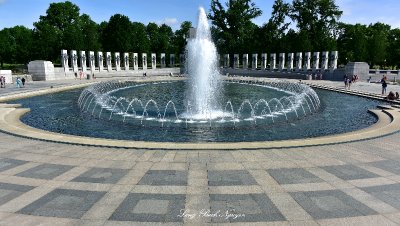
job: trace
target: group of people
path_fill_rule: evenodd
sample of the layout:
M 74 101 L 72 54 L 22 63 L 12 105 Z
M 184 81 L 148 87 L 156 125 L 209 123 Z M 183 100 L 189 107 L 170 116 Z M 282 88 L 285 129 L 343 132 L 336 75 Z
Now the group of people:
M 344 77 L 345 88 L 346 90 L 350 90 L 352 84 L 356 83 L 358 81 L 359 77 L 358 75 L 353 75 L 351 76 L 346 74 Z
M 382 86 L 382 95 L 386 95 L 388 83 L 387 80 L 387 76 L 385 75 L 383 75 L 381 80 L 380 82 Z M 398 100 L 400 99 L 400 95 L 399 92 L 396 92 L 390 91 L 388 95 L 385 98 L 385 99 L 390 100 Z
M 24 77 L 22 78 L 17 77 L 16 80 L 16 86 L 17 88 L 21 88 L 25 86 L 26 79 Z
M 6 87 L 6 83 L 5 78 L 4 76 L 0 76 L 0 80 L 1 88 L 5 88 Z

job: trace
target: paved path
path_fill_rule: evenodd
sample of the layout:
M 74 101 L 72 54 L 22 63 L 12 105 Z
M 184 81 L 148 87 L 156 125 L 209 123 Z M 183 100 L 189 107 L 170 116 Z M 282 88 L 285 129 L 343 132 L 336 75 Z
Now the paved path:
M 102 148 L 60 144 L 21 138 L 0 133 L 0 225 L 184 225 L 269 225 L 400 225 L 400 133 L 376 139 L 345 144 L 285 149 L 224 151 L 175 151 Z

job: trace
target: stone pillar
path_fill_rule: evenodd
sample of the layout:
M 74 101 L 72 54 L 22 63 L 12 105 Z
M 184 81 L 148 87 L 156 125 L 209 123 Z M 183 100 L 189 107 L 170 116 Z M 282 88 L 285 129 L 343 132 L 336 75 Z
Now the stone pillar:
M 95 71 L 95 58 L 94 51 L 90 51 L 89 54 L 89 66 L 92 73 Z
M 224 66 L 225 68 L 229 68 L 229 54 L 225 54 L 224 57 Z
M 332 51 L 331 53 L 330 62 L 331 60 L 330 68 L 331 72 L 332 72 L 337 69 L 338 53 L 338 51 Z
M 279 56 L 279 70 L 282 71 L 285 67 L 285 53 L 280 53 Z
M 114 54 L 115 58 L 115 62 L 114 62 L 116 67 L 116 71 L 120 71 L 121 69 L 121 61 L 120 54 L 119 52 L 115 52 Z
M 289 53 L 288 56 L 287 67 L 288 71 L 292 71 L 293 69 L 294 53 Z
M 276 55 L 275 53 L 271 53 L 270 56 L 270 70 L 275 70 L 276 68 Z
M 103 62 L 104 58 L 103 57 L 103 53 L 101 52 L 97 52 L 97 61 L 99 69 L 100 72 L 104 71 L 104 66 Z
M 265 53 L 264 52 L 261 56 L 261 68 L 262 70 L 266 70 L 267 64 L 267 54 Z
M 252 57 L 252 69 L 257 69 L 257 66 L 258 54 L 253 54 Z
M 54 66 L 51 61 L 47 61 L 35 60 L 37 61 L 33 61 L 29 62 L 28 67 L 28 71 L 32 76 L 32 80 L 35 81 L 43 81 L 56 80 Z M 11 73 L 10 76 L 11 78 Z
M 147 70 L 147 53 L 142 53 L 142 66 L 143 70 Z
M 63 67 L 65 72 L 68 72 L 69 70 L 69 59 L 67 50 L 62 50 L 61 53 L 61 59 L 62 67 Z
M 248 54 L 243 54 L 242 63 L 243 70 L 244 69 L 248 69 Z
M 106 52 L 106 61 L 107 71 L 110 72 L 112 71 L 112 63 L 111 52 Z
M 321 68 L 322 71 L 330 69 L 328 68 L 329 56 L 329 52 L 325 51 L 326 52 L 322 52 Z
M 86 71 L 87 69 L 86 59 L 86 55 L 85 51 L 80 51 L 80 59 L 82 71 Z
M 125 71 L 129 71 L 129 53 L 124 53 L 123 56 L 124 69 Z
M 138 59 L 139 61 L 138 57 L 138 53 L 133 53 L 132 61 L 133 69 L 133 70 L 137 71 L 135 70 L 138 70 L 139 63 L 137 62 L 139 62 Z
M 175 67 L 175 54 L 170 54 L 170 67 Z
M 307 52 L 305 53 L 304 66 L 304 71 L 308 71 L 311 67 L 310 68 L 311 56 L 311 52 Z
M 73 72 L 78 72 L 78 57 L 77 52 L 76 50 L 72 50 L 71 53 L 71 57 Z
M 302 56 L 302 52 L 298 52 L 297 54 L 296 52 L 296 71 L 300 71 L 302 68 L 302 59 L 303 61 Z
M 239 54 L 234 54 L 234 64 L 233 65 L 234 69 L 240 68 L 239 67 L 239 63 L 240 65 L 239 61 L 240 63 L 239 58 Z
M 157 54 L 153 53 L 151 55 L 151 65 L 152 69 L 156 69 L 157 60 L 156 55 Z
M 160 64 L 161 62 L 161 68 L 165 68 L 166 66 L 166 54 L 165 53 L 161 53 L 161 57 L 160 62 L 161 60 Z
M 313 66 L 312 68 L 314 72 L 318 70 L 319 69 L 320 57 L 320 52 L 314 52 L 313 59 Z

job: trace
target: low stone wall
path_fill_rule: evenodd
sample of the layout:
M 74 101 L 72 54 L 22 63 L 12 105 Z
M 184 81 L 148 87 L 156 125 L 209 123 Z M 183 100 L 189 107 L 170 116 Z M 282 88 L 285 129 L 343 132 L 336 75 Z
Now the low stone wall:
M 5 81 L 7 85 L 8 84 L 12 83 L 12 71 L 10 70 L 0 70 L 0 76 L 4 76 L 5 77 Z

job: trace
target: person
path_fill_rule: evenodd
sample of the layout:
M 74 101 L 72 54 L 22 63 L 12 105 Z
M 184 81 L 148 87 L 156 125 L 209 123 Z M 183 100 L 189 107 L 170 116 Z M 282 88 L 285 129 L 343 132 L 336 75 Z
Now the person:
M 2 76 L 3 89 L 4 88 L 6 88 L 6 81 L 5 76 Z
M 397 91 L 395 94 L 395 98 L 397 101 L 400 97 L 399 93 Z
M 95 74 L 93 72 L 92 78 L 95 79 L 96 79 Z
M 79 75 L 80 77 L 80 81 L 82 79 L 83 73 L 84 72 L 80 71 Z
M 16 80 L 16 86 L 17 88 L 21 88 L 21 81 L 19 77 L 17 77 Z
M 21 79 L 22 85 L 24 88 L 26 80 L 24 77 Z
M 348 90 L 352 89 L 351 88 L 352 82 L 353 82 L 352 78 L 348 78 Z
M 392 91 L 390 91 L 388 95 L 385 99 L 390 100 L 395 100 L 396 98 L 395 93 Z
M 386 76 L 383 76 L 381 80 L 382 88 L 382 95 L 385 95 L 386 93 L 387 85 L 386 78 L 387 80 Z
M 370 83 L 372 79 L 372 77 L 370 75 L 369 78 L 367 80 L 368 83 Z
M 3 80 L 3 76 L 0 76 L 0 86 L 1 84 L 0 88 L 4 88 L 3 85 L 4 87 Z
M 344 75 L 344 81 L 346 91 L 348 88 L 348 84 L 349 80 L 347 75 Z

